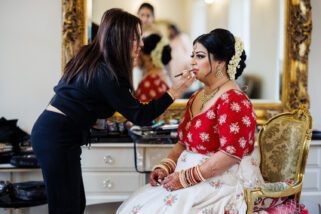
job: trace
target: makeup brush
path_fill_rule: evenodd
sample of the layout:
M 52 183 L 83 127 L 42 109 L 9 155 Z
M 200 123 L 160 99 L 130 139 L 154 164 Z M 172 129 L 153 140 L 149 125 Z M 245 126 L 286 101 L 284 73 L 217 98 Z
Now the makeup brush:
M 182 73 L 180 73 L 174 76 L 176 78 L 183 75 L 183 71 Z M 193 68 L 189 70 L 187 71 L 190 72 L 191 72 L 195 69 Z

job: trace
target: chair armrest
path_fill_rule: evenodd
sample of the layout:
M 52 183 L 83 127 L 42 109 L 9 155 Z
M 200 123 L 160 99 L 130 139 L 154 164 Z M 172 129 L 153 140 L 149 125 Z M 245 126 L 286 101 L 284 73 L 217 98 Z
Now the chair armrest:
M 254 202 L 259 198 L 280 198 L 290 196 L 298 193 L 301 192 L 302 188 L 302 181 L 300 181 L 295 184 L 291 185 L 287 188 L 283 190 L 279 191 L 272 191 L 261 187 L 255 188 L 244 188 L 244 192 L 245 200 L 247 204 L 247 214 L 251 213 L 252 214 L 253 212 L 254 206 Z

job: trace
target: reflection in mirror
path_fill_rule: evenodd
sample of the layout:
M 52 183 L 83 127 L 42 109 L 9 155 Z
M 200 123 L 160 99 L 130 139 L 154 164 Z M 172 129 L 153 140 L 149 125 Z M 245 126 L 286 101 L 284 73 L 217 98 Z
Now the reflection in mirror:
M 237 80 L 241 88 L 245 90 L 248 95 L 257 102 L 280 102 L 281 98 L 281 83 L 284 60 L 284 52 L 285 0 L 256 1 L 246 0 L 217 0 L 210 4 L 205 3 L 203 0 L 164 0 L 160 1 L 154 0 L 149 1 L 154 7 L 156 22 L 163 35 L 167 37 L 170 35 L 166 25 L 169 23 L 175 25 L 190 38 L 189 44 L 198 36 L 215 28 L 224 28 L 229 30 L 235 35 L 239 36 L 244 42 L 245 48 L 247 55 L 247 66 L 241 78 Z M 108 0 L 87 0 L 88 28 L 88 38 L 91 39 L 100 22 L 101 17 L 105 10 L 115 7 L 121 8 L 136 15 L 139 7 L 143 1 L 139 0 Z M 174 75 L 181 72 L 181 71 L 169 66 L 168 74 L 170 78 Z M 202 85 L 196 84 L 191 90 L 196 90 Z
M 171 49 L 167 41 L 165 41 L 159 34 L 153 33 L 146 36 L 143 39 L 144 46 L 142 48 L 140 52 L 140 56 L 137 61 L 140 68 L 143 73 L 143 78 L 138 81 L 138 87 L 135 89 L 136 93 L 136 97 L 142 102 L 148 102 L 154 99 L 160 98 L 169 88 L 170 80 L 166 67 L 171 60 Z M 134 73 L 134 81 L 135 79 L 135 74 L 138 73 Z

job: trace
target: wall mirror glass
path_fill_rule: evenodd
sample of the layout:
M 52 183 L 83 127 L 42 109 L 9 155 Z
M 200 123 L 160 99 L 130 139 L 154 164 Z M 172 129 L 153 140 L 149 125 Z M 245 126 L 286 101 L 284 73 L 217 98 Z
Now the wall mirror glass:
M 226 28 L 243 39 L 247 56 L 247 66 L 244 72 L 245 78 L 239 80 L 239 84 L 244 88 L 254 103 L 258 119 L 258 123 L 262 123 L 276 113 L 297 108 L 300 104 L 309 105 L 309 100 L 307 92 L 307 65 L 312 26 L 311 19 L 311 6 L 309 0 L 216 0 L 212 1 L 198 0 L 152 0 L 148 2 L 154 6 L 157 23 L 161 30 L 165 23 L 172 23 L 179 27 L 181 31 L 186 33 L 192 43 L 194 38 L 215 28 Z M 101 17 L 105 10 L 115 7 L 121 8 L 136 15 L 139 5 L 145 1 L 137 0 L 113 0 L 109 1 L 101 0 L 85 0 L 71 1 L 64 0 L 63 5 L 63 65 L 81 45 L 86 44 L 91 37 L 95 24 L 99 24 Z M 182 99 L 176 101 L 163 116 L 169 117 L 179 117 L 183 111 L 187 100 Z M 167 32 L 163 29 L 162 33 L 166 36 Z

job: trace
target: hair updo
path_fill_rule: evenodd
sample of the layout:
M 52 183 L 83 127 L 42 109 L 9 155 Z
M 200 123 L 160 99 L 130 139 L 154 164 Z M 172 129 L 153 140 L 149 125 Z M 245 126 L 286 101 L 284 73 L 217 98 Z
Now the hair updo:
M 162 37 L 157 34 L 152 34 L 148 36 L 143 38 L 144 45 L 142 49 L 142 51 L 144 54 L 151 55 L 151 53 L 156 47 L 159 41 L 160 42 Z M 165 45 L 163 48 L 161 56 L 161 63 L 162 61 L 163 65 L 167 65 L 170 61 L 172 59 L 171 54 L 171 48 L 169 45 Z
M 215 60 L 225 61 L 226 71 L 228 67 L 229 62 L 234 55 L 235 53 L 235 39 L 233 34 L 227 30 L 223 29 L 215 29 L 210 32 L 211 33 L 201 35 L 193 41 L 193 46 L 196 42 L 201 44 L 207 49 L 208 53 L 209 54 L 213 54 Z M 241 59 L 236 70 L 235 79 L 237 79 L 242 73 L 246 66 L 245 62 L 246 58 L 246 54 L 244 49 L 240 57 Z

